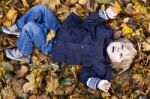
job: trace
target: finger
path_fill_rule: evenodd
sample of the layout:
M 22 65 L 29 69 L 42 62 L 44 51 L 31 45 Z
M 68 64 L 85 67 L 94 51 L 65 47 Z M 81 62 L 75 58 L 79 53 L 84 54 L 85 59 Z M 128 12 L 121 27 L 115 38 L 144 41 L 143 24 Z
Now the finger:
M 111 87 L 106 87 L 106 90 L 109 90 L 110 88 Z
M 114 7 L 115 5 L 115 3 L 110 3 L 110 6 Z

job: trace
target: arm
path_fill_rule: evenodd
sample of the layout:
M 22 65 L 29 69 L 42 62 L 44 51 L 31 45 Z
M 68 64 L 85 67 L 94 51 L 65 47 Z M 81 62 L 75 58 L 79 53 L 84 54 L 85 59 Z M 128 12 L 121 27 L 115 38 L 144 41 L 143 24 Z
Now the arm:
M 96 72 L 93 71 L 92 67 L 83 67 L 79 74 L 79 78 L 81 82 L 82 82 L 89 87 L 96 90 L 99 88 L 97 87 L 99 80 L 100 82 L 100 79 L 96 77 Z
M 109 88 L 110 88 L 110 84 L 107 80 L 108 79 L 110 79 L 110 75 L 108 75 L 112 73 L 109 71 L 110 70 L 106 71 L 111 73 L 107 74 L 106 74 L 105 78 L 106 80 L 105 80 L 101 79 L 93 69 L 93 67 L 82 67 L 84 68 L 80 71 L 79 76 L 80 81 L 82 82 L 90 88 L 97 90 L 100 89 L 106 92 L 108 92 Z
M 84 20 L 84 23 L 91 23 L 102 22 L 109 19 L 113 19 L 117 16 L 118 12 L 116 11 L 114 7 L 110 7 L 105 10 L 101 10 L 94 12 L 90 15 Z
M 73 12 L 63 21 L 62 26 L 64 25 L 67 26 L 65 25 L 69 26 L 76 25 L 76 24 L 80 24 L 82 21 L 78 15 L 77 15 Z
M 84 23 L 91 23 L 100 22 L 104 22 L 104 21 L 109 19 L 107 15 L 105 10 L 100 10 L 95 12 L 94 12 L 88 16 L 87 17 L 84 21 Z

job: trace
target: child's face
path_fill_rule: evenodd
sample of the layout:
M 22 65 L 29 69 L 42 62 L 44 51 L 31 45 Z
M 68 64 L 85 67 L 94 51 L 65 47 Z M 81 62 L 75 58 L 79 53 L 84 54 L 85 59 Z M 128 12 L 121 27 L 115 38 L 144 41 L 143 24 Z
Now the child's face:
M 128 56 L 129 52 L 129 51 L 123 42 L 113 42 L 109 44 L 107 48 L 107 52 L 109 57 L 111 61 L 112 62 L 120 62 Z

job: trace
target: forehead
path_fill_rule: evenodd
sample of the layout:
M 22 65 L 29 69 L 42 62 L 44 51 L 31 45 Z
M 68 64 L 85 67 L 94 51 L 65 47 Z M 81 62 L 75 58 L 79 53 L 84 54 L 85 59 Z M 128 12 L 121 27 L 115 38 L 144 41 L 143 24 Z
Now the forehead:
M 123 42 L 117 41 L 111 42 L 112 45 L 120 45 L 124 44 L 125 46 L 125 43 Z

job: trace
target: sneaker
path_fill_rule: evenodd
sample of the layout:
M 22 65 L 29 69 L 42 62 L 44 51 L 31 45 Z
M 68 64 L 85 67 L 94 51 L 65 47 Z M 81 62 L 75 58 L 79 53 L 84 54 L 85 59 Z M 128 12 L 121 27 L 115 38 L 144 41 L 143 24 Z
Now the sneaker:
M 9 27 L 5 26 L 0 26 L 0 32 L 2 32 L 6 34 L 10 34 L 18 36 L 20 35 L 18 27 L 15 25 L 13 25 Z
M 5 49 L 5 53 L 6 57 L 8 57 L 10 59 L 19 61 L 23 61 L 29 63 L 30 61 L 30 55 L 24 55 L 18 50 L 20 49 L 14 48 L 12 49 Z

